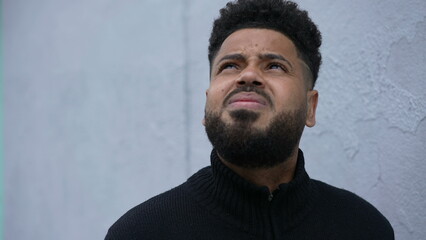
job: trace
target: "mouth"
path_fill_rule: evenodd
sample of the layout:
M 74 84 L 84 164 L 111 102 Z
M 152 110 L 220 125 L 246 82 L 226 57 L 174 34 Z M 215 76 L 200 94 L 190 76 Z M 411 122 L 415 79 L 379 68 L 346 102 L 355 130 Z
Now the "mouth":
M 241 92 L 234 95 L 228 100 L 227 105 L 230 109 L 251 109 L 256 110 L 264 108 L 268 106 L 267 102 L 265 98 L 255 93 L 251 92 Z

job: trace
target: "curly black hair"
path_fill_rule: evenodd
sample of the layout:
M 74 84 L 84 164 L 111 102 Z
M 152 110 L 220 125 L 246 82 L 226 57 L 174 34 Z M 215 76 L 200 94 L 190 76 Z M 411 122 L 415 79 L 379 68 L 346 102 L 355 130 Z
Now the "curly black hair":
M 309 17 L 307 12 L 299 9 L 297 4 L 293 2 L 284 0 L 236 0 L 238 1 L 228 2 L 225 7 L 220 10 L 220 17 L 214 21 L 212 31 L 209 42 L 208 55 L 211 69 L 215 57 L 225 39 L 234 32 L 241 29 L 250 28 L 261 28 L 274 30 L 283 34 L 292 40 L 296 47 L 300 58 L 305 62 L 309 69 L 312 76 L 312 87 L 314 87 L 318 74 L 321 63 L 321 55 L 319 48 L 321 45 L 321 34 L 315 25 Z

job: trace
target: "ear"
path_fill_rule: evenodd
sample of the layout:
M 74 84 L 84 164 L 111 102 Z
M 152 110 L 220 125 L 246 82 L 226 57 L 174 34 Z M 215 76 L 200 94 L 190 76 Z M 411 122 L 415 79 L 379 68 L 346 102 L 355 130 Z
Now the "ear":
M 205 126 L 206 125 L 205 122 L 205 116 L 202 120 L 202 125 Z M 205 93 L 206 95 L 206 99 L 208 95 L 208 88 Z
M 315 125 L 316 121 L 316 110 L 318 102 L 318 99 L 319 95 L 317 90 L 309 90 L 307 94 L 307 107 L 306 126 L 311 127 L 312 127 Z

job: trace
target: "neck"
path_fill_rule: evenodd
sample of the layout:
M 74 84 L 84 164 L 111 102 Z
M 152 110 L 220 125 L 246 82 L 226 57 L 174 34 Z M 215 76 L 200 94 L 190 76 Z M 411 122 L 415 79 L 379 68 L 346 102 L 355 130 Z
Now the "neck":
M 281 163 L 275 166 L 267 168 L 247 168 L 243 167 L 233 164 L 219 156 L 222 162 L 240 176 L 256 185 L 261 186 L 266 186 L 271 193 L 278 188 L 280 184 L 287 183 L 293 179 L 297 161 L 298 153 L 297 147 L 290 157 Z

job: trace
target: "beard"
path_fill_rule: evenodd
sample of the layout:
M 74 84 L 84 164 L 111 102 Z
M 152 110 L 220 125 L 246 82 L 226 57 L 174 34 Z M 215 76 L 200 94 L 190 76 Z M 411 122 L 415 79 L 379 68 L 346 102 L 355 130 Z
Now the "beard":
M 298 144 L 304 128 L 304 124 L 306 117 L 306 110 L 302 108 L 291 112 L 281 112 L 273 118 L 269 125 L 264 129 L 260 129 L 252 127 L 253 123 L 259 118 L 260 114 L 255 112 L 243 109 L 233 111 L 229 113 L 234 122 L 227 124 L 220 117 L 221 113 L 205 112 L 205 126 L 206 132 L 211 143 L 216 150 L 219 156 L 228 162 L 241 167 L 253 169 L 270 168 L 286 161 L 292 154 Z

